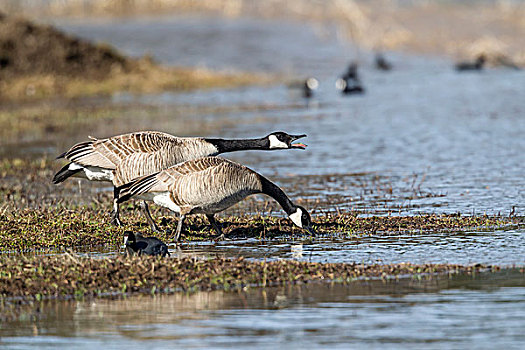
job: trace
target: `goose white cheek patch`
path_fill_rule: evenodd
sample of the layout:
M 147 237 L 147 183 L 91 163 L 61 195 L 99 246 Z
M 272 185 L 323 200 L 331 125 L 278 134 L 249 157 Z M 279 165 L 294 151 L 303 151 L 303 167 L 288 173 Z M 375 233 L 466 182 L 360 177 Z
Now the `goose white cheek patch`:
M 270 145 L 270 149 L 281 148 L 288 148 L 288 145 L 285 143 L 279 140 L 278 139 L 275 135 L 270 135 L 269 137 Z
M 302 213 L 301 209 L 297 209 L 297 211 L 289 216 L 293 223 L 299 227 L 302 228 L 302 223 L 301 221 Z

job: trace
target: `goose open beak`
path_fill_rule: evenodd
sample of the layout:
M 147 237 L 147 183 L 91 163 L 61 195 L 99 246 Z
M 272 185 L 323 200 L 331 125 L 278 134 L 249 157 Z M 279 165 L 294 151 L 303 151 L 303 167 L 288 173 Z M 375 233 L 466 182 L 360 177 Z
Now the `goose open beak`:
M 307 145 L 303 143 L 292 143 L 295 141 L 302 138 L 307 137 L 307 135 L 306 134 L 302 134 L 300 135 L 289 135 L 293 138 L 291 139 L 289 147 L 291 148 L 304 149 L 302 150 L 306 149 Z

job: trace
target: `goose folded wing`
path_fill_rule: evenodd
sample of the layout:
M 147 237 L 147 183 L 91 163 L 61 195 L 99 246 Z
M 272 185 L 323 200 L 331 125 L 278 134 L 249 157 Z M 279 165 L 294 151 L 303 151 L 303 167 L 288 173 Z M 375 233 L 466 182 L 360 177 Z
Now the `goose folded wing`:
M 110 169 L 115 169 L 124 160 L 131 155 L 139 153 L 150 154 L 159 151 L 169 143 L 177 142 L 177 138 L 165 133 L 157 132 L 137 132 L 104 139 L 87 141 L 74 145 L 70 150 L 58 157 L 64 157 L 73 162 L 86 166 L 93 166 Z
M 115 169 L 117 163 L 112 159 L 102 152 L 101 152 L 95 147 L 95 143 L 99 143 L 101 141 L 87 141 L 76 144 L 72 147 L 66 152 L 62 154 L 56 158 L 65 158 L 72 162 L 85 166 L 92 166 L 104 168 L 109 169 Z
M 117 188 L 119 195 L 118 203 L 120 203 L 125 201 L 134 196 L 137 196 L 145 193 L 152 192 L 165 192 L 169 191 L 169 185 L 168 181 L 173 177 L 165 172 L 165 171 L 159 172 L 144 176 L 136 179 Z

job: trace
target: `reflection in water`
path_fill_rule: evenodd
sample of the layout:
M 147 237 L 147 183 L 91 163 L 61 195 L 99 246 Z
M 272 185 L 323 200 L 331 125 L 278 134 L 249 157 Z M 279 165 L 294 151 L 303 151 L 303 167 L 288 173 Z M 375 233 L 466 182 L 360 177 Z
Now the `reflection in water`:
M 241 256 L 257 259 L 295 259 L 303 261 L 319 262 L 366 263 L 383 263 L 387 264 L 407 262 L 423 264 L 428 263 L 446 263 L 469 264 L 476 263 L 506 265 L 525 265 L 525 230 L 516 231 L 478 232 L 414 235 L 372 236 L 350 238 L 341 236 L 323 237 L 313 240 L 302 240 L 299 236 L 294 239 L 285 238 L 281 241 L 259 241 L 254 239 L 242 241 L 211 243 L 190 243 L 183 245 L 182 251 L 199 255 L 218 255 L 228 257 L 236 257 Z
M 77 346 L 88 348 L 101 345 L 113 348 L 126 348 L 140 344 L 149 348 L 162 348 L 168 346 L 207 348 L 212 347 L 267 348 L 278 345 L 296 348 L 313 347 L 342 347 L 360 344 L 402 346 L 423 346 L 431 342 L 442 347 L 480 348 L 488 338 L 494 348 L 517 346 L 524 341 L 522 312 L 525 306 L 525 276 L 517 270 L 504 270 L 498 273 L 435 278 L 430 280 L 402 279 L 396 282 L 360 281 L 349 284 L 314 284 L 250 290 L 236 293 L 216 292 L 151 297 L 145 296 L 116 300 L 54 302 L 50 301 L 14 309 L 9 320 L 3 322 L 0 333 L 4 344 L 23 348 L 39 348 L 52 345 L 62 348 Z M 494 317 L 494 311 L 510 315 L 503 320 Z
M 169 247 L 172 258 L 188 257 L 205 258 L 215 257 L 234 258 L 241 257 L 260 260 L 291 259 L 310 262 L 371 263 L 393 264 L 407 262 L 420 264 L 431 263 L 450 263 L 467 265 L 478 263 L 490 265 L 519 266 L 525 265 L 525 231 L 521 229 L 502 231 L 441 233 L 433 233 L 409 235 L 376 235 L 352 237 L 337 233 L 313 239 L 299 237 L 282 237 L 270 240 L 249 239 L 217 242 L 183 242 L 179 248 Z M 89 246 L 86 250 L 79 248 L 78 253 L 96 258 L 111 257 L 118 254 L 113 247 L 101 247 L 97 249 Z

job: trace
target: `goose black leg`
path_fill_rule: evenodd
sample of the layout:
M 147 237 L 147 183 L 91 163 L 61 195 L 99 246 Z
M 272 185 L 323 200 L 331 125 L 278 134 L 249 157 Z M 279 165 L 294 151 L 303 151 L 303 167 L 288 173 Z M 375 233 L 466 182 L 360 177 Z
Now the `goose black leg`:
M 181 214 L 179 218 L 174 242 L 177 243 L 181 233 L 182 229 L 183 222 L 185 218 L 185 215 Z
M 213 214 L 206 214 L 207 217 L 210 223 L 217 233 L 217 235 L 213 237 L 216 240 L 224 240 L 225 238 L 221 228 L 215 219 Z
M 148 205 L 145 200 L 140 202 L 140 207 L 146 218 L 149 224 L 152 231 L 156 233 L 159 233 L 160 231 L 157 226 L 150 213 Z
M 121 222 L 119 218 L 119 205 L 117 201 L 118 201 L 119 194 L 119 190 L 115 187 L 114 188 L 113 208 L 111 218 L 111 223 L 116 226 L 121 226 Z

